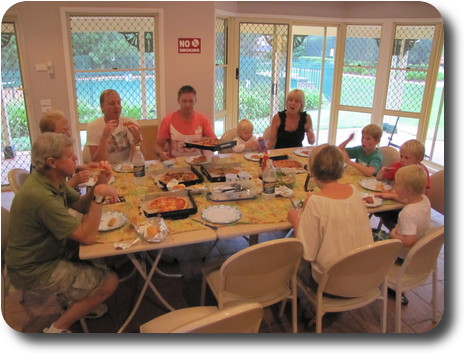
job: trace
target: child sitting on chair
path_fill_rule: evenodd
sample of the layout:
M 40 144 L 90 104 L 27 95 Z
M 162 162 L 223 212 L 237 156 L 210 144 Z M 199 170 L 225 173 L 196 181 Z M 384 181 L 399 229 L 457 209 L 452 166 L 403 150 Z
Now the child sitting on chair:
M 237 136 L 234 140 L 238 143 L 232 148 L 233 152 L 237 153 L 250 152 L 254 152 L 259 150 L 258 142 L 256 138 L 253 134 L 253 130 L 254 128 L 252 123 L 247 119 L 243 119 L 238 122 L 237 128 Z
M 418 165 L 422 167 L 426 173 L 427 179 L 425 193 L 427 195 L 430 188 L 430 177 L 429 172 L 426 166 L 421 163 L 424 157 L 425 153 L 425 148 L 423 144 L 419 141 L 415 139 L 411 139 L 403 143 L 400 147 L 399 154 L 400 152 L 400 161 L 394 163 L 388 167 L 382 167 L 379 171 L 376 176 L 378 180 L 394 180 L 397 172 L 399 168 L 410 165 Z
M 374 124 L 369 124 L 362 129 L 361 146 L 346 148 L 346 146 L 354 137 L 354 132 L 348 138 L 338 146 L 344 154 L 346 163 L 352 166 L 364 175 L 370 177 L 375 175 L 381 167 L 383 159 L 380 150 L 376 147 L 382 136 L 382 129 L 378 126 Z M 352 157 L 356 161 L 351 161 Z

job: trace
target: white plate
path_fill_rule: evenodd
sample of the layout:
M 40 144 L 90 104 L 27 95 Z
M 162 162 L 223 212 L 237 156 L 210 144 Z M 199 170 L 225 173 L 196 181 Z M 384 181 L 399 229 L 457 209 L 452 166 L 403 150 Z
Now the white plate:
M 133 173 L 133 167 L 131 163 L 131 168 L 127 170 L 122 170 L 122 164 L 116 164 L 112 166 L 114 171 L 121 173 Z
M 245 159 L 256 162 L 260 162 L 259 161 L 264 155 L 264 153 L 254 152 L 249 152 L 251 153 L 247 153 L 244 155 Z M 253 158 L 253 156 L 259 156 L 259 158 Z
M 384 191 L 384 184 L 383 182 L 376 179 L 364 179 L 359 182 L 359 185 L 368 190 L 380 192 Z
M 91 177 L 88 179 L 90 180 L 85 183 L 79 185 L 82 186 L 86 186 L 90 187 L 94 186 L 96 182 L 94 178 L 92 177 Z M 111 176 L 111 177 L 108 183 L 109 184 L 113 183 L 115 180 L 114 176 Z
M 98 230 L 98 231 L 102 232 L 114 230 L 119 228 L 125 225 L 128 220 L 127 216 L 124 214 L 120 212 L 114 211 L 110 211 L 108 212 L 103 212 Z M 116 221 L 114 223 L 112 226 L 108 226 L 108 222 L 114 217 Z
M 206 157 L 206 161 L 202 162 L 195 162 L 195 159 L 202 156 L 191 156 L 187 158 L 186 159 L 186 163 L 187 163 L 191 165 L 203 165 L 208 164 L 212 162 L 212 158 L 208 156 L 204 156 Z
M 304 147 L 306 148 L 298 148 L 295 150 L 294 151 L 295 154 L 301 157 L 309 157 L 314 147 L 307 148 L 309 147 Z
M 213 223 L 227 224 L 232 223 L 238 221 L 241 217 L 241 212 L 237 208 L 230 206 L 220 205 L 216 205 L 218 206 L 213 206 L 209 207 L 202 212 L 202 218 L 207 221 Z
M 363 200 L 364 203 L 366 207 L 373 208 L 381 206 L 383 203 L 383 199 L 378 197 L 375 197 L 371 195 L 367 194 L 362 194 L 362 198 L 369 196 L 373 197 L 373 203 L 367 203 L 367 202 Z

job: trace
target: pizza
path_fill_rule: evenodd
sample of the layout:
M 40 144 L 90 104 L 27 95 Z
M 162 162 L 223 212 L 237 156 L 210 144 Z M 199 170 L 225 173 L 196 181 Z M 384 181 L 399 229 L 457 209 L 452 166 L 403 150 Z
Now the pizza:
M 373 204 L 374 202 L 374 198 L 371 196 L 365 196 L 364 198 L 363 196 L 363 201 L 369 204 Z
M 226 176 L 224 175 L 230 173 L 233 174 L 238 174 L 241 170 L 241 169 L 230 167 L 215 167 L 213 168 L 209 168 L 208 171 L 210 174 L 211 175 Z
M 166 184 L 170 181 L 174 179 L 176 179 L 179 183 L 182 182 L 190 181 L 198 179 L 197 175 L 192 172 L 176 172 L 172 171 L 174 172 L 169 172 L 165 174 L 159 178 L 160 182 Z
M 207 160 L 208 160 L 206 156 L 199 156 L 192 159 L 192 161 L 193 164 L 199 164 L 207 162 Z
M 199 145 L 205 146 L 208 147 L 212 147 L 218 144 L 219 143 L 219 139 L 215 138 L 205 138 L 201 140 L 193 142 L 194 144 Z
M 279 168 L 301 168 L 302 166 L 303 165 L 299 162 L 294 160 L 287 159 L 283 159 L 285 160 L 277 160 L 273 161 L 273 163 L 274 167 Z
M 123 126 L 128 127 L 132 127 L 130 126 L 134 127 L 137 127 L 138 129 L 138 125 L 132 122 L 125 122 L 124 121 Z
M 161 213 L 165 212 L 181 210 L 186 208 L 188 204 L 186 198 L 179 197 L 175 196 L 162 196 L 155 199 L 147 203 L 147 207 L 150 212 L 157 212 Z

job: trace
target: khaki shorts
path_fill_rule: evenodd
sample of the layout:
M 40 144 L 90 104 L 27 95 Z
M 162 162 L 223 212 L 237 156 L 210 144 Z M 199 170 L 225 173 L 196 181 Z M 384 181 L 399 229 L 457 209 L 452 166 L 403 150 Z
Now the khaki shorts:
M 103 267 L 98 267 L 86 262 L 72 262 L 61 260 L 58 263 L 50 278 L 46 281 L 42 281 L 38 286 L 34 288 L 34 291 L 53 293 L 59 294 L 69 302 L 81 300 L 98 292 L 108 278 L 110 271 Z

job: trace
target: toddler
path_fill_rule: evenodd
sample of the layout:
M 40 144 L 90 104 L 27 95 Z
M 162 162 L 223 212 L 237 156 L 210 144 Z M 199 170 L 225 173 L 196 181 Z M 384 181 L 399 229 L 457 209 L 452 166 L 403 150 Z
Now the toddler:
M 399 168 L 410 165 L 418 165 L 422 167 L 426 173 L 427 179 L 425 193 L 427 195 L 430 188 L 430 177 L 429 172 L 426 166 L 421 163 L 424 157 L 425 153 L 425 147 L 419 140 L 413 139 L 405 142 L 401 145 L 399 153 L 400 153 L 400 161 L 394 163 L 388 167 L 382 167 L 379 171 L 376 176 L 378 180 L 394 180 L 397 172 Z
M 339 147 L 344 153 L 346 163 L 352 166 L 366 176 L 370 177 L 375 175 L 381 167 L 383 159 L 380 150 L 376 147 L 382 136 L 382 129 L 378 126 L 374 124 L 369 124 L 362 129 L 361 146 L 345 148 L 346 146 L 354 137 L 354 133 L 351 134 L 348 139 L 341 143 Z M 355 161 L 351 161 L 351 159 L 355 159 Z
M 243 119 L 238 122 L 237 128 L 237 136 L 234 140 L 238 143 L 232 148 L 233 152 L 237 153 L 248 152 L 254 152 L 259 150 L 259 146 L 258 142 L 256 138 L 253 134 L 253 130 L 254 128 L 252 123 L 247 119 Z

